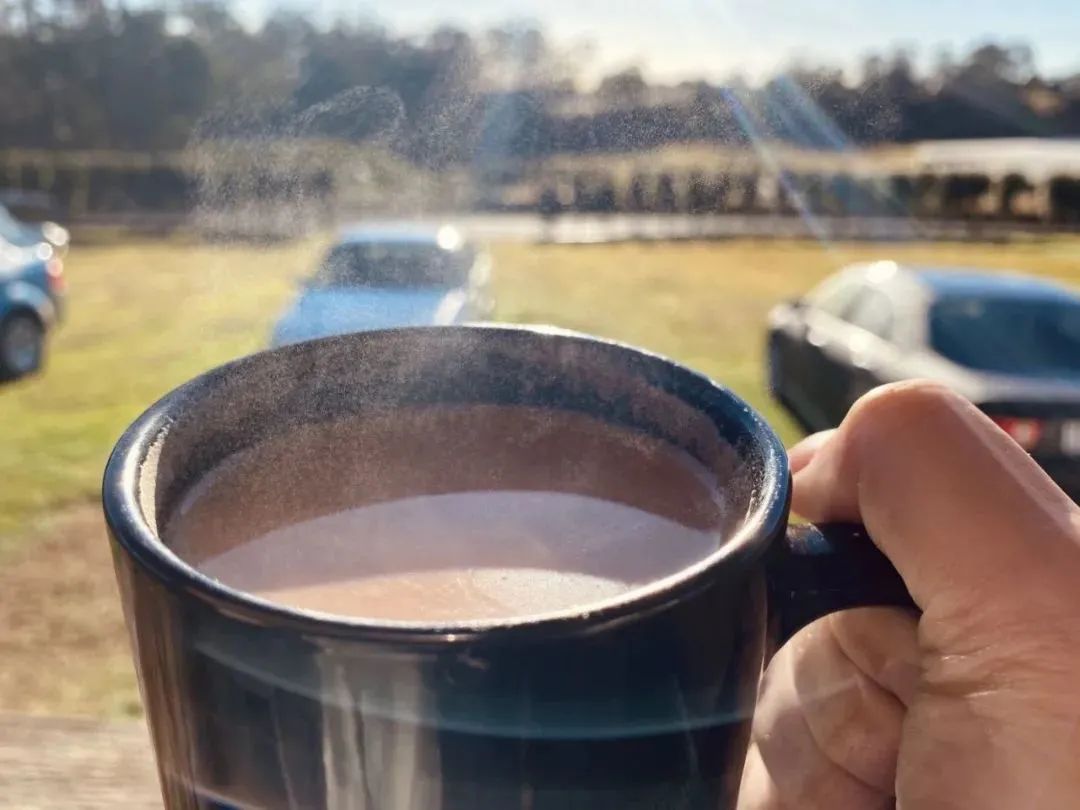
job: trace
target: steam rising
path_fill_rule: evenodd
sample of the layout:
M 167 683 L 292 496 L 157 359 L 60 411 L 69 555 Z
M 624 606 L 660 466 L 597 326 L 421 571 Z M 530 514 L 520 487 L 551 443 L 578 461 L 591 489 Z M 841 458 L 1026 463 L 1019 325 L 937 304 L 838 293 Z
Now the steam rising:
M 393 155 L 393 148 L 403 130 L 405 107 L 399 95 L 385 88 L 355 86 L 299 111 L 288 105 L 274 106 L 224 105 L 200 121 L 185 156 L 196 179 L 194 224 L 203 235 L 220 238 L 268 241 L 304 235 L 335 219 L 335 201 L 341 200 L 354 211 L 403 207 L 420 196 L 418 171 Z
M 404 104 L 397 94 L 383 88 L 353 87 L 302 111 L 289 122 L 289 128 L 294 136 L 308 138 L 329 138 L 358 143 L 392 139 L 399 131 L 405 116 Z

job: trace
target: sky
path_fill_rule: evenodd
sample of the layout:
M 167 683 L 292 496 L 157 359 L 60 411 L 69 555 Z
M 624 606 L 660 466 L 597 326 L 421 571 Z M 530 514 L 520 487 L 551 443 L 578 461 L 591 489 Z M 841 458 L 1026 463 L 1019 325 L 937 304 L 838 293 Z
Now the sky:
M 958 54 L 984 41 L 1025 42 L 1034 48 L 1037 68 L 1045 75 L 1063 75 L 1080 72 L 1080 0 L 776 0 L 366 0 L 237 0 L 237 12 L 246 22 L 256 24 L 272 7 L 284 6 L 324 23 L 337 19 L 374 20 L 399 33 L 420 34 L 443 22 L 476 29 L 511 20 L 532 20 L 563 42 L 591 42 L 595 47 L 589 71 L 597 75 L 634 64 L 644 67 L 650 78 L 663 81 L 703 77 L 721 80 L 737 73 L 756 80 L 795 62 L 828 63 L 851 70 L 868 51 L 885 52 L 898 45 L 914 48 L 920 64 L 929 65 L 943 46 Z

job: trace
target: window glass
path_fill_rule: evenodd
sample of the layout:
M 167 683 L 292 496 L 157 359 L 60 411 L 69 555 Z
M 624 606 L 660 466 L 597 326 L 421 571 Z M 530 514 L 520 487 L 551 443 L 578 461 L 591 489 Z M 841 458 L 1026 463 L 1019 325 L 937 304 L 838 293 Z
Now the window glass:
M 337 287 L 343 286 L 396 287 L 457 286 L 465 283 L 468 273 L 468 261 L 472 251 L 449 251 L 436 246 L 393 243 L 346 243 L 334 247 L 328 254 L 312 280 L 312 286 Z
M 858 297 L 861 288 L 858 282 L 850 279 L 840 278 L 832 284 L 827 285 L 812 297 L 813 306 L 820 311 L 838 318 L 845 318 L 853 301 Z
M 950 360 L 973 369 L 1032 377 L 1080 377 L 1080 303 L 1055 301 L 1019 300 L 965 297 L 941 299 L 932 306 L 930 316 L 930 339 L 933 347 Z
M 870 287 L 863 287 L 848 305 L 843 316 L 845 320 L 885 340 L 893 339 L 894 319 L 894 306 L 889 297 L 883 291 Z

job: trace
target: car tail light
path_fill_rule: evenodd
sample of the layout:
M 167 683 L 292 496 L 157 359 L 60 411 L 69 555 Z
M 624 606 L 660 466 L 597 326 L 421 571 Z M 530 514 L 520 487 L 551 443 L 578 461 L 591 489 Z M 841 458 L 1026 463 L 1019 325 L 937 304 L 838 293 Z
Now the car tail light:
M 992 420 L 1025 450 L 1032 450 L 1039 442 L 1043 433 L 1043 424 L 1041 420 L 1030 418 L 1026 418 L 1002 416 L 991 416 Z
M 51 291 L 55 293 L 63 293 L 67 288 L 67 280 L 64 274 L 63 262 L 60 258 L 55 256 L 47 261 L 46 266 L 47 283 Z

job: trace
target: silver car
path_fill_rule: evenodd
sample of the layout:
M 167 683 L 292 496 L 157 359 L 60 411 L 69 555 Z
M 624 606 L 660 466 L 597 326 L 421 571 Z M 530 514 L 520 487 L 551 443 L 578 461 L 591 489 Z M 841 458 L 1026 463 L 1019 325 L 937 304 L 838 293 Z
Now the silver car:
M 493 308 L 489 257 L 470 244 L 454 228 L 420 228 L 405 226 L 360 226 L 344 231 L 279 320 L 272 335 L 271 345 L 281 345 L 342 333 L 403 326 L 444 325 L 490 318 Z

